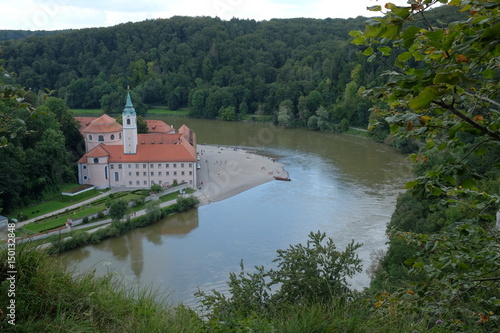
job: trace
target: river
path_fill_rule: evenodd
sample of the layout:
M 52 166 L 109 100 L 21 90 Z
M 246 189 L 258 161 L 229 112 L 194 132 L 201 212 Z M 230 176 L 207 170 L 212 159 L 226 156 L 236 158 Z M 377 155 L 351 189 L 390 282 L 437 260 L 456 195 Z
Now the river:
M 151 286 L 168 295 L 168 301 L 174 304 L 181 302 L 191 306 L 195 305 L 194 293 L 199 289 L 206 291 L 213 289 L 223 292 L 227 290 L 226 282 L 230 272 L 238 272 L 240 261 L 244 262 L 246 270 L 252 271 L 255 265 L 274 267 L 272 260 L 276 257 L 276 250 L 288 248 L 290 244 L 305 243 L 311 231 L 322 231 L 334 240 L 339 250 L 353 239 L 364 244 L 357 252 L 363 260 L 364 271 L 351 280 L 353 288 L 360 289 L 370 284 L 365 270 L 370 263 L 370 252 L 386 247 L 385 228 L 394 209 L 397 197 L 410 175 L 410 167 L 404 156 L 388 146 L 355 136 L 315 132 L 299 129 L 283 129 L 271 125 L 182 118 L 161 118 L 178 129 L 184 123 L 195 131 L 199 143 L 247 147 L 279 160 L 290 174 L 291 182 L 273 181 L 244 192 L 223 201 L 212 203 L 166 219 L 147 227 L 131 231 L 119 237 L 107 240 L 97 245 L 83 247 L 60 255 L 62 262 L 75 268 L 76 272 L 95 270 L 99 275 L 111 271 L 118 273 L 126 283 L 133 285 Z

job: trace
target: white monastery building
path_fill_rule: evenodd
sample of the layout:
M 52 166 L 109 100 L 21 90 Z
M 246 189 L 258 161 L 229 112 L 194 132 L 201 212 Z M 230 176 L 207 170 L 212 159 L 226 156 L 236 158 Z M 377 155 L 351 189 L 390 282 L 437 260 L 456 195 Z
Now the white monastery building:
M 86 153 L 82 156 L 78 162 L 79 183 L 93 185 L 97 188 L 125 187 L 130 188 L 148 188 L 155 184 L 167 187 L 175 183 L 179 184 L 186 183 L 192 187 L 196 187 L 196 170 L 197 158 L 195 133 L 184 125 L 176 131 L 162 121 L 154 120 L 146 120 L 148 127 L 148 134 L 137 134 L 137 116 L 128 92 L 125 107 L 122 114 L 123 126 L 107 114 L 98 118 L 84 117 L 75 117 L 81 124 L 80 130 L 85 140 Z

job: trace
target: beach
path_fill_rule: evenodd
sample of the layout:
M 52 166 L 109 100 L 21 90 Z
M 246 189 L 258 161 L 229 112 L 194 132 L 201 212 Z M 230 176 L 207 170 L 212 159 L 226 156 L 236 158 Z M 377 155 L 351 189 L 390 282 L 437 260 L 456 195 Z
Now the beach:
M 259 155 L 254 152 L 242 148 L 222 146 L 202 145 L 198 145 L 197 148 L 199 168 L 197 171 L 197 185 L 198 193 L 197 195 L 200 200 L 200 204 L 206 204 L 226 199 L 237 194 L 267 182 L 273 180 L 275 176 L 282 177 L 288 177 L 288 174 L 284 168 L 283 164 L 275 161 L 275 159 Z

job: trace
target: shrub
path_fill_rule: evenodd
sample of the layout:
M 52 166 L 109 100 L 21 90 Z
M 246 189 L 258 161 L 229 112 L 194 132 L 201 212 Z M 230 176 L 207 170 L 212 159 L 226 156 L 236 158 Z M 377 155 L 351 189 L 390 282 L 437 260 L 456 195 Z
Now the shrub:
M 280 311 L 285 307 L 295 304 L 301 304 L 313 302 L 327 304 L 334 299 L 345 300 L 352 295 L 347 278 L 361 271 L 361 261 L 355 252 L 362 244 L 349 243 L 343 252 L 337 251 L 332 239 L 328 238 L 324 243 L 326 234 L 318 232 L 309 234 L 309 240 L 305 246 L 301 244 L 291 246 L 286 250 L 278 250 L 278 257 L 273 261 L 278 263 L 278 269 L 265 271 L 264 267 L 256 267 L 257 273 L 245 273 L 243 263 L 240 264 L 241 270 L 240 274 L 231 273 L 228 283 L 230 298 L 214 290 L 212 296 L 200 291 L 196 294 L 211 319 L 220 322 L 224 322 L 233 316 L 248 316 L 254 313 L 261 313 L 271 311 Z

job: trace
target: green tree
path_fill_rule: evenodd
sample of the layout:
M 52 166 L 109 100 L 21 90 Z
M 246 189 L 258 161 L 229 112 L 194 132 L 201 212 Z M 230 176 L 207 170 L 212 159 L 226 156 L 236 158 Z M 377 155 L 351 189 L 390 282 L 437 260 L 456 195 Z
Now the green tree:
M 66 104 L 61 98 L 50 97 L 44 102 L 43 106 L 47 108 L 50 112 L 54 113 L 59 124 L 60 128 L 64 135 L 67 149 L 73 152 L 78 159 L 81 155 L 81 151 L 79 151 L 79 148 L 82 148 L 84 144 L 84 140 L 79 130 L 80 123 L 75 120 L 71 111 Z
M 293 102 L 290 100 L 285 100 L 280 103 L 278 112 L 278 116 L 277 120 L 279 125 L 282 126 L 288 127 L 292 125 L 293 109 Z
M 222 120 L 231 121 L 236 120 L 236 109 L 234 106 L 230 106 L 228 107 L 224 107 L 220 109 L 219 114 Z
M 499 232 L 494 227 L 500 200 L 499 192 L 487 192 L 487 178 L 497 181 L 498 175 L 498 153 L 482 174 L 476 173 L 472 161 L 476 157 L 484 157 L 495 152 L 500 140 L 500 124 L 498 94 L 500 90 L 498 59 L 500 55 L 500 15 L 498 2 L 453 0 L 414 2 L 409 7 L 399 7 L 389 3 L 384 17 L 369 19 L 364 32 L 353 31 L 354 43 L 367 46 L 363 53 L 371 59 L 391 59 L 391 54 L 397 54 L 397 59 L 386 73 L 387 85 L 366 90 L 365 94 L 377 99 L 382 98 L 387 104 L 388 108 L 379 108 L 375 111 L 388 123 L 394 135 L 417 140 L 423 146 L 419 153 L 412 155 L 413 161 L 426 164 L 431 157 L 430 150 L 450 155 L 442 164 L 434 163 L 406 186 L 416 196 L 435 200 L 434 209 L 451 209 L 463 206 L 470 212 L 469 216 L 458 215 L 437 233 L 423 234 L 393 230 L 390 237 L 400 237 L 420 250 L 405 262 L 416 275 L 415 290 L 408 291 L 408 286 L 391 295 L 382 295 L 376 305 L 385 311 L 386 315 L 416 311 L 427 311 L 448 330 L 469 331 L 495 331 L 500 326 L 498 316 L 499 304 L 496 296 L 500 288 L 498 249 L 500 242 Z M 428 10 L 439 2 L 457 7 L 470 16 L 465 19 L 441 26 L 429 25 Z M 411 24 L 419 18 L 427 25 L 422 27 Z M 380 11 L 382 6 L 374 6 L 371 10 Z
M 114 200 L 110 205 L 109 210 L 109 214 L 111 217 L 113 223 L 119 223 L 121 220 L 125 215 L 128 208 L 128 203 L 123 200 Z
M 198 291 L 197 296 L 207 311 L 209 318 L 223 324 L 237 316 L 247 317 L 256 314 L 278 313 L 293 304 L 307 304 L 311 302 L 326 304 L 333 300 L 344 301 L 353 294 L 349 287 L 348 278 L 361 271 L 361 261 L 355 252 L 362 244 L 349 243 L 344 251 L 338 251 L 332 239 L 320 232 L 311 233 L 306 244 L 291 245 L 287 250 L 278 250 L 276 259 L 277 269 L 266 270 L 263 266 L 255 267 L 256 273 L 245 273 L 242 261 L 240 274 L 231 273 L 229 283 L 229 297 L 214 290 L 212 295 Z
M 298 100 L 297 108 L 298 110 L 298 114 L 300 121 L 304 124 L 308 121 L 311 116 L 311 114 L 310 110 L 308 106 L 307 99 L 305 96 L 300 96 Z M 311 128 L 308 123 L 306 127 Z

